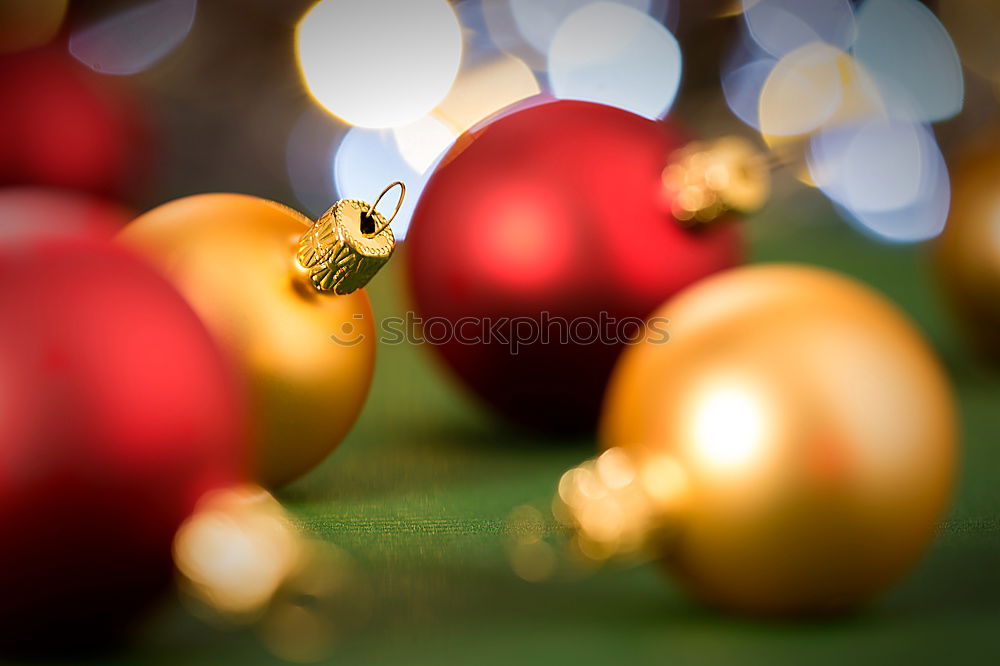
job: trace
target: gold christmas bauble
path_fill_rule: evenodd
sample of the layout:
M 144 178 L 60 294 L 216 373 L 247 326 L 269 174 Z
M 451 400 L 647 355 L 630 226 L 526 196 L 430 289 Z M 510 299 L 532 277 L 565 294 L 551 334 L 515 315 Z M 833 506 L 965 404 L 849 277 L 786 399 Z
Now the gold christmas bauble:
M 287 207 L 258 198 L 233 194 L 205 194 L 172 201 L 139 217 L 122 232 L 119 240 L 146 256 L 172 280 L 199 314 L 245 377 L 252 406 L 257 481 L 272 487 L 289 482 L 318 464 L 336 447 L 357 418 L 369 388 L 373 371 L 375 342 L 369 301 L 360 287 L 388 257 L 394 245 L 390 229 L 379 229 L 377 234 L 363 233 L 359 226 L 365 218 L 366 205 L 361 202 L 340 202 L 316 224 Z
M 670 492 L 659 492 L 671 529 L 662 551 L 664 562 L 692 592 L 717 605 L 758 614 L 831 612 L 866 601 L 909 569 L 927 546 L 947 506 L 953 481 L 956 453 L 956 418 L 948 381 L 930 348 L 910 322 L 880 295 L 854 281 L 828 271 L 792 265 L 763 265 L 726 271 L 683 292 L 654 314 L 659 330 L 668 318 L 669 341 L 655 333 L 625 352 L 610 383 L 601 430 L 602 445 L 628 451 L 655 489 L 657 469 L 666 470 L 659 486 L 670 485 Z
M 977 134 L 973 142 L 957 155 L 951 164 L 952 184 L 951 207 L 947 224 L 935 247 L 938 273 L 953 306 L 974 343 L 983 354 L 995 362 L 1000 364 L 1000 185 L 1000 127 L 984 134 Z

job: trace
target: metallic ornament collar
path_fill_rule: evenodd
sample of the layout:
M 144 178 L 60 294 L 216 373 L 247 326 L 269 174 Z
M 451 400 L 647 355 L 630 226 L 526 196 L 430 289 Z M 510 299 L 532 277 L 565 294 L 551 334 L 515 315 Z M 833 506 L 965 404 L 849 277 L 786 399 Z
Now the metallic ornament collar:
M 345 295 L 365 286 L 389 259 L 395 247 L 395 238 L 389 226 L 401 207 L 406 187 L 398 181 L 388 186 L 371 205 L 359 200 L 339 200 L 300 237 L 296 260 L 297 264 L 307 272 L 312 286 L 319 291 Z M 394 212 L 388 220 L 375 208 L 386 193 L 396 186 L 400 187 L 401 193 Z

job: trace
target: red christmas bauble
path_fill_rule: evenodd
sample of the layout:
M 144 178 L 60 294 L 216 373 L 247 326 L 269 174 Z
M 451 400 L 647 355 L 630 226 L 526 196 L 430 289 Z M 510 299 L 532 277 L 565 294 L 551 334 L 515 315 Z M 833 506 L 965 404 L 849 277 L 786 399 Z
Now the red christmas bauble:
M 112 195 L 124 194 L 140 184 L 148 166 L 147 133 L 139 106 L 120 81 L 94 73 L 71 57 L 63 43 L 48 47 L 0 56 L 0 165 L 0 185 L 49 185 Z
M 140 611 L 164 589 L 172 574 L 171 548 L 174 532 L 204 492 L 244 478 L 243 404 L 238 385 L 209 334 L 182 297 L 157 272 L 104 240 L 49 239 L 0 245 L 0 449 L 0 653 L 78 649 L 106 644 L 135 621 Z
M 128 209 L 116 203 L 86 193 L 43 187 L 24 186 L 0 188 L 0 243 L 44 236 L 84 236 L 110 239 L 123 227 L 135 217 Z
M 721 221 L 702 229 L 684 228 L 671 213 L 672 198 L 663 185 L 663 171 L 676 151 L 687 143 L 682 131 L 670 121 L 655 122 L 619 109 L 586 102 L 558 101 L 518 110 L 460 138 L 429 180 L 414 213 L 406 243 L 407 263 L 414 304 L 428 342 L 433 343 L 449 366 L 476 393 L 514 422 L 551 430 L 578 430 L 595 425 L 606 381 L 625 340 L 639 331 L 638 322 L 674 293 L 702 277 L 737 264 L 742 254 L 741 236 L 736 226 Z

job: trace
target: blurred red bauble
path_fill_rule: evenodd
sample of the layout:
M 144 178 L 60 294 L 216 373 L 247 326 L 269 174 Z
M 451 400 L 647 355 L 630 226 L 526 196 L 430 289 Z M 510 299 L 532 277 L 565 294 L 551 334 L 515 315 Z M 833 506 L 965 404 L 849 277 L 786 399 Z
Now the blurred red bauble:
M 85 193 L 46 187 L 23 186 L 19 187 L 0 188 L 0 243 L 31 238 L 58 236 L 80 236 L 109 239 L 136 216 L 127 209 L 116 203 Z
M 548 430 L 581 430 L 595 425 L 605 384 L 625 338 L 638 332 L 638 322 L 678 290 L 703 277 L 738 263 L 742 250 L 739 229 L 725 222 L 691 230 L 681 225 L 671 212 L 672 198 L 663 185 L 663 172 L 674 154 L 688 143 L 681 130 L 669 121 L 655 122 L 619 109 L 586 102 L 558 101 L 518 110 L 460 138 L 428 182 L 415 211 L 406 242 L 408 273 L 417 314 L 424 319 L 425 337 L 435 343 L 445 361 L 470 388 L 502 414 L 516 422 Z M 446 326 L 452 334 L 444 341 Z
M 58 43 L 48 47 L 0 56 L 0 170 L 0 185 L 46 185 L 87 191 L 100 194 L 119 195 L 129 192 L 141 183 L 148 164 L 148 142 L 141 110 L 120 79 L 97 75 L 71 57 L 64 44 Z
M 114 640 L 169 583 L 172 571 L 171 546 L 173 534 L 205 491 L 243 479 L 244 455 L 242 401 L 235 381 L 206 329 L 180 295 L 161 277 L 137 259 L 101 240 L 49 239 L 0 246 L 0 457 L 0 653 L 75 650 L 100 646 Z

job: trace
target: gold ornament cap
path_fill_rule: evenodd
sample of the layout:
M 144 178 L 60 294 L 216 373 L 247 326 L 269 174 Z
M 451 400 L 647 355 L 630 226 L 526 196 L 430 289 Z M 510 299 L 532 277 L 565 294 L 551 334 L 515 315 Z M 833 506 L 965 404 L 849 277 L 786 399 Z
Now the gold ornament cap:
M 319 291 L 345 295 L 365 286 L 389 259 L 395 247 L 395 238 L 389 226 L 401 207 L 406 187 L 398 181 L 388 186 L 371 205 L 359 200 L 339 200 L 300 237 L 296 260 L 299 266 L 306 272 L 313 287 Z M 383 196 L 396 186 L 400 188 L 400 196 L 392 216 L 387 219 L 375 209 Z
M 730 136 L 707 142 L 693 142 L 676 152 L 662 174 L 663 186 L 673 196 L 672 212 L 677 219 L 687 226 L 695 226 L 712 222 L 728 211 L 751 212 L 761 207 L 770 194 L 772 164 L 745 139 Z

